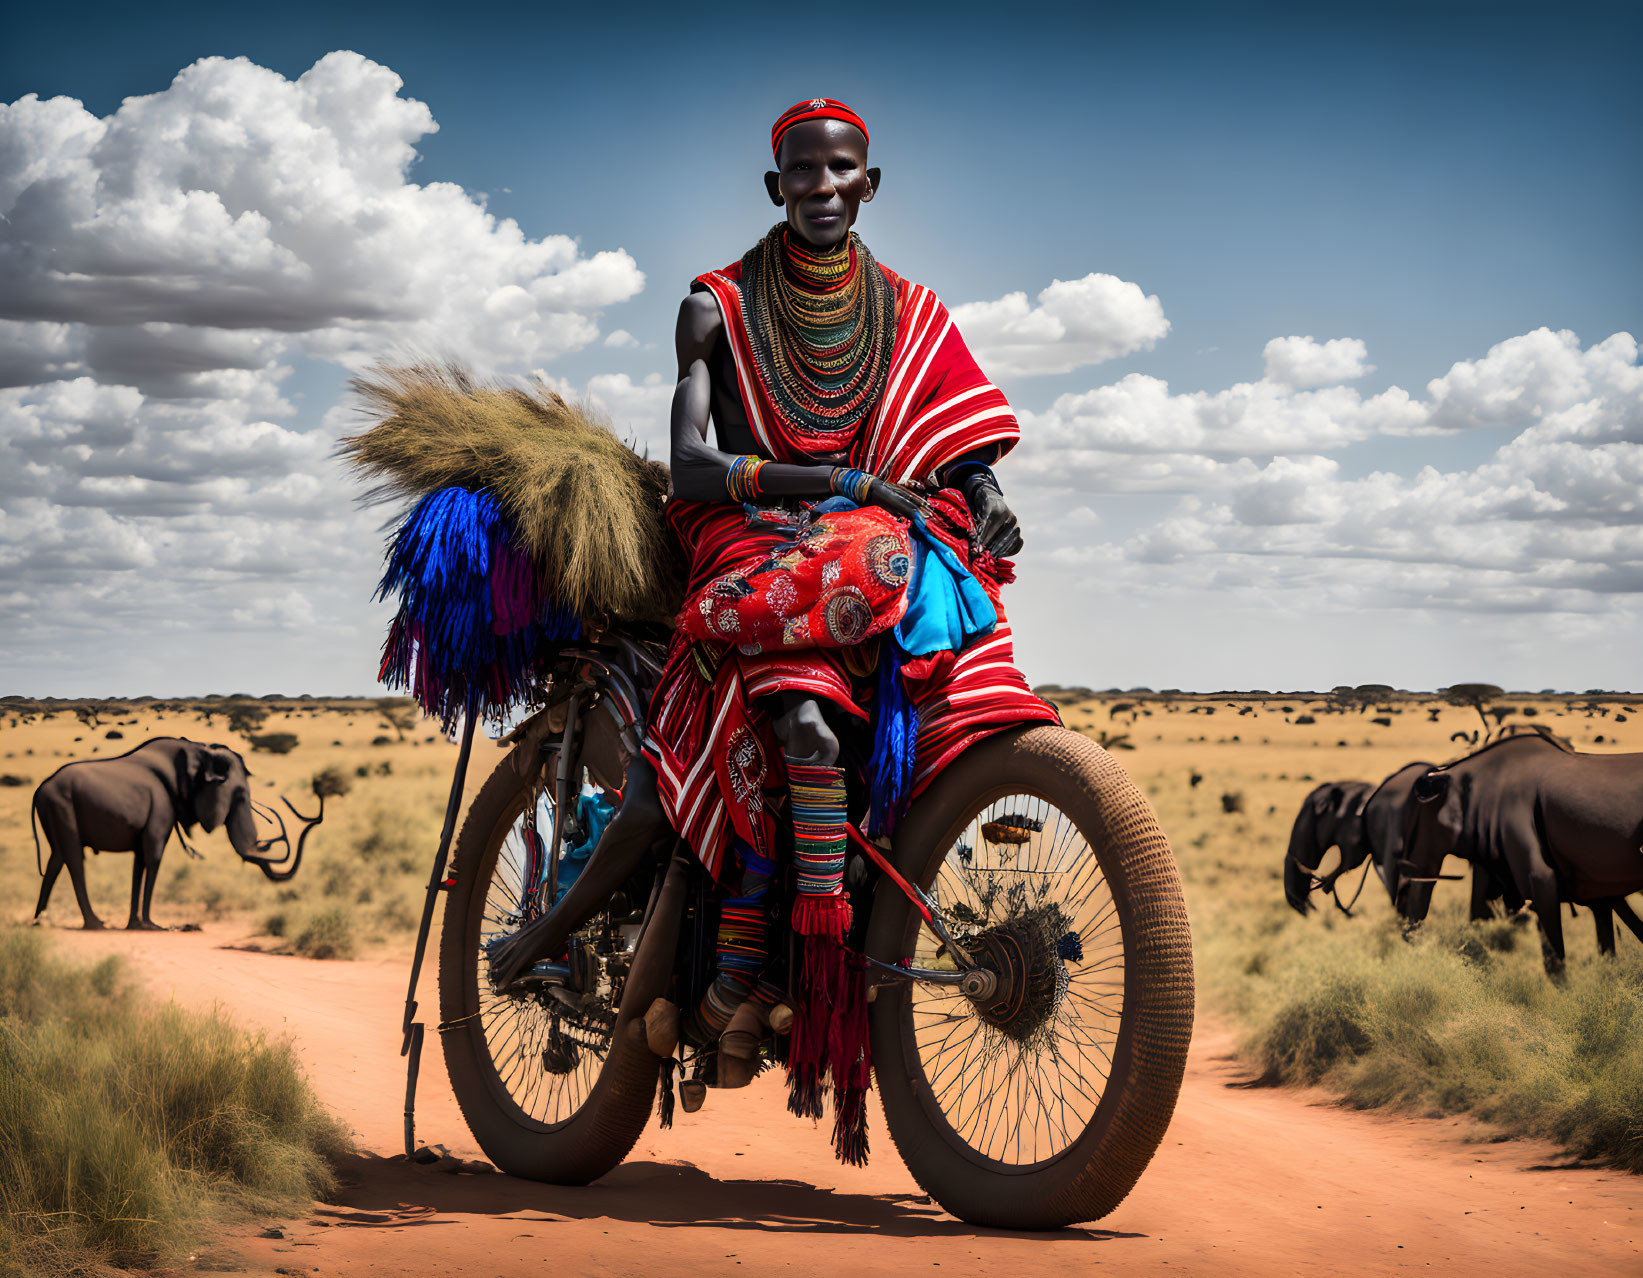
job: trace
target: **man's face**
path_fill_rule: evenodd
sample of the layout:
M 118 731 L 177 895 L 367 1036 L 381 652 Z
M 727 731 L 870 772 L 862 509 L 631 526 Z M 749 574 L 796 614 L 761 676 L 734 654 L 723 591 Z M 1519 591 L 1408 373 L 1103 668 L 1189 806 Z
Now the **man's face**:
M 783 136 L 777 160 L 779 172 L 767 174 L 767 189 L 774 201 L 785 206 L 789 227 L 802 240 L 817 248 L 830 248 L 842 242 L 855 222 L 862 202 L 872 199 L 872 184 L 867 166 L 867 141 L 859 129 L 841 120 L 811 120 L 793 127 Z

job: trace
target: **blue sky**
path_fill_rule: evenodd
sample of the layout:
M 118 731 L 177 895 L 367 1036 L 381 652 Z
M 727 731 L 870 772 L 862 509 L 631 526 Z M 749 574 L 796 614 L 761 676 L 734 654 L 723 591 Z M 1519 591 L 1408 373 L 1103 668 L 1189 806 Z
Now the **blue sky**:
M 0 102 L 65 94 L 106 118 L 129 96 L 161 93 L 196 58 L 237 55 L 294 81 L 332 50 L 352 50 L 393 71 L 436 121 L 405 181 L 454 183 L 530 237 L 573 236 L 584 255 L 623 249 L 644 286 L 584 307 L 600 339 L 494 350 L 497 367 L 540 369 L 579 390 L 598 377 L 670 377 L 672 315 L 691 275 L 736 257 L 776 216 L 760 191 L 769 119 L 790 101 L 819 92 L 848 99 L 869 121 L 885 184 L 858 227 L 881 259 L 957 304 L 981 304 L 1101 273 L 1157 299 L 1170 329 L 1062 370 L 1000 377 L 1032 437 L 1082 451 L 1080 467 L 1060 467 L 1049 444 L 1001 472 L 1033 535 L 1013 604 L 1029 677 L 1109 685 L 1254 686 L 1382 680 L 1427 685 L 1473 677 L 1539 687 L 1639 682 L 1614 645 L 1640 638 L 1636 590 L 1593 578 L 1632 563 L 1636 514 L 1611 491 L 1632 473 L 1634 392 L 1623 373 L 1514 417 L 1481 391 L 1469 418 L 1250 441 L 1249 431 L 1174 447 L 1112 447 L 1113 408 L 1073 400 L 1136 375 L 1211 397 L 1270 373 L 1266 343 L 1289 336 L 1360 341 L 1366 354 L 1347 378 L 1360 401 L 1396 386 L 1424 402 L 1428 382 L 1540 328 L 1577 334 L 1577 352 L 1643 325 L 1642 167 L 1636 162 L 1643 24 L 1636 6 L 1387 5 L 1358 8 L 1141 6 L 832 6 L 802 22 L 771 6 L 714 6 L 689 13 L 642 5 L 562 12 L 546 6 L 297 6 L 256 13 L 211 6 L 86 7 L 11 15 L 0 59 Z M 31 643 L 2 653 L 21 691 L 110 692 L 233 678 L 230 656 L 183 674 L 156 653 L 106 662 L 89 640 L 62 640 L 66 551 L 9 595 Z M 281 566 L 254 555 L 212 587 L 309 600 L 305 623 L 369 658 L 377 614 L 337 611 L 309 563 Z M 348 360 L 310 342 L 280 352 L 283 410 L 260 410 L 284 431 L 324 434 Z M 1498 451 L 1575 402 L 1602 401 L 1601 503 L 1552 488 L 1570 463 L 1537 435 L 1502 462 Z M 1488 509 L 1456 532 L 1472 549 L 1422 560 L 1405 535 L 1421 526 L 1421 468 L 1430 466 Z M 363 681 L 291 655 L 289 637 L 248 633 L 245 619 L 224 647 L 247 650 L 272 684 L 340 692 Z M 1465 384 L 1500 373 L 1514 396 L 1554 380 L 1545 343 L 1514 349 Z M 656 434 L 657 391 L 609 401 L 640 437 Z M 1290 482 L 1289 456 L 1318 508 L 1275 510 L 1263 495 Z M 1538 483 L 1534 528 L 1492 497 Z M 17 509 L 10 534 L 29 554 L 31 521 L 56 529 L 51 511 Z M 141 599 L 125 599 L 109 565 L 86 569 L 139 622 Z M 1232 647 L 1213 655 L 1191 633 L 1208 613 Z M 1542 535 L 1559 502 L 1581 543 Z M 110 517 L 148 537 L 159 514 L 123 510 Z M 1155 470 L 1125 478 L 1118 457 L 1159 454 Z M 1403 597 L 1387 563 L 1425 561 Z M 1121 634 L 1112 633 L 1112 598 L 1132 600 Z M 1357 583 L 1343 594 L 1327 582 L 1344 561 Z M 333 574 L 358 585 L 370 565 L 349 561 Z M 1373 486 L 1377 472 L 1401 477 L 1408 491 Z M 1473 595 L 1454 583 L 1502 573 Z M 1517 558 L 1496 562 L 1487 547 L 1509 543 Z

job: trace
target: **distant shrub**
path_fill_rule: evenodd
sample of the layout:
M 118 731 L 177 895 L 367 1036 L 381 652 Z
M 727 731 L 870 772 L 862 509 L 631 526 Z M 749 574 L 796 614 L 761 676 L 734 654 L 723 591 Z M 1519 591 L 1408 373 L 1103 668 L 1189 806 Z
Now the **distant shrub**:
M 1244 813 L 1245 807 L 1245 799 L 1242 791 L 1224 792 L 1220 797 L 1223 813 L 1228 814 Z
M 1303 714 L 1296 717 L 1293 722 L 1297 725 L 1312 725 L 1316 723 L 1316 717 L 1310 714 Z
M 1375 717 L 1370 721 L 1379 726 L 1389 727 L 1393 725 L 1390 717 Z
M 310 781 L 310 787 L 317 796 L 330 797 L 347 795 L 351 788 L 351 783 L 346 775 L 336 765 L 331 765 L 314 774 Z
M 0 787 L 19 787 L 29 785 L 31 778 L 14 774 L 0 774 Z
M 291 752 L 299 745 L 299 739 L 296 734 L 285 732 L 247 736 L 253 751 L 283 755 Z
M 356 953 L 355 925 L 349 913 L 339 906 L 328 906 L 311 915 L 293 940 L 293 947 L 297 953 L 315 959 L 352 959 Z
M 124 738 L 124 733 L 118 729 L 109 729 L 104 735 L 106 740 L 119 740 Z
M 370 744 L 374 747 L 380 747 L 394 744 L 395 738 L 385 735 L 378 735 L 373 738 Z

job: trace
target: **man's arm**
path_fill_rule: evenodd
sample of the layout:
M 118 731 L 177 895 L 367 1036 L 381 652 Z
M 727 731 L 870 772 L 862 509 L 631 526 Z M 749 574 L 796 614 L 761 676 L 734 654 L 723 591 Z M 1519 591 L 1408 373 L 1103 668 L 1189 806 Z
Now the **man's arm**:
M 712 385 L 707 360 L 724 330 L 717 304 L 706 292 L 689 295 L 681 306 L 676 331 L 679 378 L 671 410 L 671 475 L 674 495 L 684 500 L 719 502 L 733 501 L 727 480 L 738 456 L 720 451 L 708 443 Z M 840 468 L 827 465 L 798 465 L 767 461 L 757 469 L 757 496 L 816 498 L 833 495 Z M 921 507 L 917 499 L 899 487 L 873 478 L 865 499 L 910 519 Z

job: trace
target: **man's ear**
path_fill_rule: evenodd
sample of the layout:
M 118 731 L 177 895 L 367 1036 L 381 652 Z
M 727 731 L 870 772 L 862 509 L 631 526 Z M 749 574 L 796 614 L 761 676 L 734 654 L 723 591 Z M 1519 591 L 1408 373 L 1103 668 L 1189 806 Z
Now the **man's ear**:
M 780 191 L 780 174 L 775 171 L 767 171 L 764 179 L 767 192 L 773 204 L 779 207 L 783 207 L 785 203 Z
M 863 195 L 863 202 L 871 201 L 881 185 L 881 170 L 875 167 L 867 169 L 867 175 L 869 186 L 867 190 Z

